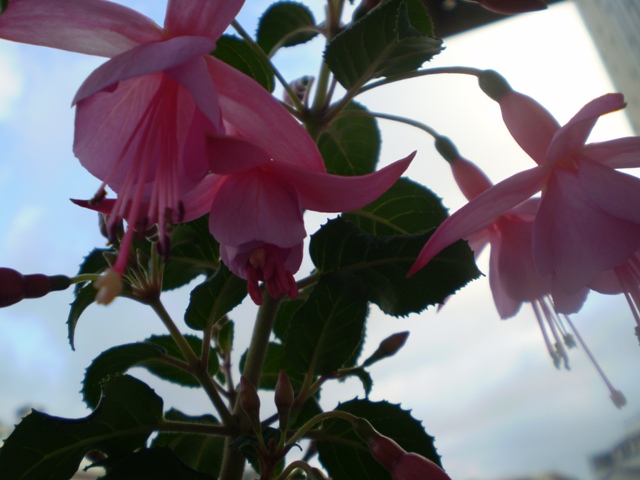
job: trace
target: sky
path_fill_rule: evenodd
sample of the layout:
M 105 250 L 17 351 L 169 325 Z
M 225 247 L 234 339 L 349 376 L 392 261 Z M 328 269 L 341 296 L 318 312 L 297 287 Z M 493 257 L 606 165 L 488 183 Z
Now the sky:
M 581 350 L 570 352 L 571 371 L 554 369 L 532 313 L 526 309 L 508 321 L 499 321 L 485 278 L 475 281 L 450 300 L 439 313 L 434 309 L 403 319 L 387 318 L 373 308 L 364 355 L 374 350 L 378 342 L 394 331 L 411 331 L 406 347 L 395 357 L 372 367 L 375 382 L 371 400 L 386 399 L 411 411 L 434 437 L 448 472 L 456 480 L 502 480 L 510 476 L 558 471 L 585 480 L 590 478 L 588 456 L 611 447 L 640 412 L 640 386 L 636 373 L 640 355 L 631 317 L 623 298 L 592 295 L 574 321 L 614 385 L 625 393 L 629 405 L 618 411 L 608 399 L 608 393 Z M 68 198 L 90 198 L 101 183 L 83 170 L 71 152 L 74 112 L 69 104 L 81 82 L 104 59 L 0 41 L 0 207 L 0 265 L 26 273 L 73 274 L 86 253 L 105 244 L 97 229 L 95 214 L 72 205 Z M 72 293 L 66 292 L 0 310 L 0 423 L 11 424 L 17 410 L 30 405 L 55 415 L 73 418 L 88 415 L 78 392 L 84 369 L 102 350 L 123 343 L 134 342 L 164 330 L 143 306 L 121 298 L 108 308 L 91 306 L 76 328 L 76 352 L 69 348 L 65 322 Z M 613 90 L 572 2 L 564 2 L 544 12 L 527 14 L 445 40 L 446 50 L 430 66 L 461 65 L 499 70 L 516 89 L 537 99 L 563 124 L 589 100 Z M 474 161 L 496 182 L 533 164 L 510 137 L 499 116 L 498 106 L 479 90 L 472 77 L 447 75 L 413 80 L 367 93 L 358 99 L 373 110 L 416 118 L 451 138 L 464 156 Z M 464 203 L 445 164 L 425 134 L 402 125 L 380 121 L 383 138 L 382 164 L 419 150 L 408 175 L 433 189 L 453 212 Z M 321 44 L 317 42 L 276 55 L 275 64 L 291 79 L 317 72 Z M 157 382 L 152 385 L 170 404 L 197 415 L 209 407 L 204 396 Z M 601 140 L 631 135 L 624 113 L 615 113 L 599 121 L 591 140 Z M 323 396 L 326 408 L 363 394 L 357 381 L 329 386 Z M 248 0 L 239 19 L 250 32 L 268 1 Z M 120 1 L 162 22 L 164 2 Z M 166 303 L 174 318 L 181 319 L 189 291 L 168 294 Z M 246 302 L 231 315 L 240 325 L 252 323 L 253 307 Z M 238 345 L 247 345 L 250 326 L 236 329 Z M 307 228 L 310 233 L 324 220 L 310 215 Z M 307 2 L 320 17 L 322 2 Z M 487 255 L 479 259 L 480 268 L 486 273 Z M 307 260 L 300 271 L 304 275 L 312 267 Z

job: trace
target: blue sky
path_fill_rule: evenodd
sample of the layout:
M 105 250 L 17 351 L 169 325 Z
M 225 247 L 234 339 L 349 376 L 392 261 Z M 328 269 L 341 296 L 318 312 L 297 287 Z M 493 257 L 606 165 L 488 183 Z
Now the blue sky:
M 580 350 L 571 352 L 572 371 L 554 370 L 532 314 L 524 309 L 516 318 L 501 322 L 492 303 L 486 279 L 469 285 L 437 314 L 433 309 L 407 319 L 391 319 L 373 311 L 366 349 L 372 351 L 380 339 L 399 330 L 412 331 L 405 349 L 396 357 L 373 367 L 375 382 L 372 399 L 387 399 L 411 410 L 435 437 L 445 465 L 455 480 L 491 480 L 519 474 L 557 470 L 588 479 L 587 455 L 609 448 L 640 410 L 640 386 L 637 381 L 638 343 L 632 333 L 633 323 L 623 298 L 593 295 L 574 320 L 616 387 L 624 392 L 630 404 L 622 411 L 616 410 L 590 364 Z M 26 273 L 73 274 L 85 253 L 105 243 L 97 231 L 95 215 L 70 203 L 69 198 L 90 198 L 100 183 L 83 170 L 71 152 L 74 112 L 69 103 L 81 82 L 104 59 L 4 42 L 0 44 L 0 141 L 4 148 L 0 161 L 0 264 Z M 66 316 L 71 294 L 67 292 L 0 310 L 0 422 L 11 423 L 17 409 L 30 404 L 57 416 L 78 417 L 87 414 L 78 392 L 85 366 L 104 349 L 163 331 L 148 310 L 121 298 L 108 308 L 91 307 L 77 328 L 77 351 L 71 352 L 66 337 Z M 447 49 L 433 65 L 463 65 L 495 69 L 503 73 L 515 88 L 536 98 L 564 123 L 591 98 L 613 91 L 571 3 L 564 3 L 547 11 L 504 21 L 491 28 L 447 39 Z M 365 95 L 360 100 L 374 110 L 417 118 L 452 138 L 465 156 L 478 163 L 495 182 L 533 164 L 517 147 L 504 128 L 495 104 L 483 95 L 469 76 L 417 79 Z M 383 122 L 383 162 L 400 158 L 416 148 L 419 153 L 408 174 L 433 189 L 451 210 L 463 205 L 447 166 L 433 150 L 431 139 L 404 126 Z M 277 54 L 275 61 L 289 79 L 316 72 L 319 67 L 305 48 Z M 156 383 L 152 384 L 167 400 L 188 413 L 200 413 L 209 407 L 204 396 Z M 599 122 L 593 139 L 614 138 L 630 134 L 624 115 L 618 112 Z M 357 383 L 348 382 L 328 388 L 323 397 L 327 407 L 362 393 Z M 124 2 L 161 22 L 165 3 L 141 0 Z M 268 2 L 249 0 L 239 20 L 252 32 L 256 18 Z M 188 291 L 170 295 L 166 303 L 176 319 L 181 319 Z M 234 312 L 236 322 L 250 324 L 254 311 L 247 303 Z M 246 345 L 249 327 L 238 331 L 238 345 Z M 310 217 L 308 232 L 322 220 Z M 320 16 L 320 2 L 309 2 Z M 486 257 L 480 263 L 486 273 Z M 305 262 L 302 274 L 311 267 Z

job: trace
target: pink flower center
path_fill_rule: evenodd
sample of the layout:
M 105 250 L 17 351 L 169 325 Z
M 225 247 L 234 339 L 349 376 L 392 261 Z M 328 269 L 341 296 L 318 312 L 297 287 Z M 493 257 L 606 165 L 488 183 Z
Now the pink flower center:
M 245 272 L 247 280 L 247 286 L 249 294 L 252 299 L 257 305 L 261 305 L 263 298 L 258 283 L 260 281 L 264 282 L 271 297 L 275 299 L 279 298 L 281 294 L 285 294 L 292 298 L 296 298 L 298 293 L 298 288 L 292 273 L 285 268 L 279 247 L 269 244 L 265 244 L 252 250 L 245 268 Z

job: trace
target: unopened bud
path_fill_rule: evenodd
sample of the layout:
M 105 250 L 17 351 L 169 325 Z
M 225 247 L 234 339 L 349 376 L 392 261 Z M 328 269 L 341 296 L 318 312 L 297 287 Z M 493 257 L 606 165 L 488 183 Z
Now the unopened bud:
M 497 72 L 493 70 L 485 70 L 480 73 L 478 77 L 479 85 L 483 92 L 495 101 L 499 101 L 505 94 L 512 90 L 509 84 L 504 77 L 503 77 Z
M 274 402 L 277 408 L 281 430 L 285 430 L 287 427 L 292 406 L 293 406 L 295 398 L 293 387 L 285 371 L 281 369 L 275 388 Z
M 310 76 L 304 76 L 290 83 L 291 90 L 295 95 L 298 100 L 305 103 L 308 97 L 309 93 L 314 81 L 314 77 Z M 284 97 L 284 101 L 289 105 L 293 106 L 294 102 L 291 98 L 289 92 L 285 92 Z
M 437 136 L 435 142 L 435 148 L 447 162 L 452 162 L 460 158 L 459 152 L 451 140 L 447 137 L 441 136 Z
M 19 302 L 24 299 L 40 298 L 53 291 L 58 291 L 63 290 L 69 287 L 71 283 L 69 278 L 63 275 L 51 276 L 40 274 L 23 275 L 15 270 L 7 268 L 0 268 L 0 307 L 6 307 Z
M 242 408 L 248 417 L 256 433 L 261 432 L 260 423 L 260 400 L 256 389 L 252 383 L 243 376 L 241 376 L 239 390 L 238 392 L 240 404 Z
M 363 366 L 368 366 L 382 359 L 395 355 L 404 345 L 409 335 L 409 332 L 400 332 L 390 336 L 381 342 L 377 350 L 368 358 L 363 362 Z

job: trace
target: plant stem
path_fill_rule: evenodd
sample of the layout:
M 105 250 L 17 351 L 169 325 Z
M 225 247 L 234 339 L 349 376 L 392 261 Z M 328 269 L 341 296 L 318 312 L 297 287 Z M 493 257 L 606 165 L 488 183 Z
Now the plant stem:
M 318 423 L 330 418 L 339 418 L 347 421 L 352 422 L 359 418 L 347 412 L 336 410 L 333 411 L 321 413 L 313 417 L 308 421 L 291 437 L 287 441 L 285 445 L 289 446 L 294 444 L 308 432 L 312 428 Z
M 263 366 L 276 314 L 280 304 L 280 299 L 275 300 L 265 294 L 263 304 L 260 308 L 256 320 L 242 375 L 259 389 Z M 245 461 L 244 457 L 239 451 L 229 448 L 229 438 L 225 450 L 220 476 L 220 480 L 240 480 L 243 474 Z M 244 414 L 238 397 L 235 403 L 234 414 L 240 421 L 241 431 L 251 432 L 252 428 L 248 419 Z

